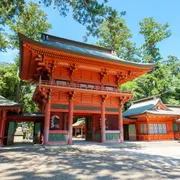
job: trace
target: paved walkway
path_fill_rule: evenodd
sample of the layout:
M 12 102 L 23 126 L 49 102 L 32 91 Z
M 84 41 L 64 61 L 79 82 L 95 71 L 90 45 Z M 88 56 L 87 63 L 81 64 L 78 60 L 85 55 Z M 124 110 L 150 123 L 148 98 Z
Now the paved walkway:
M 137 179 L 180 179 L 180 143 L 177 141 L 149 142 L 127 142 L 118 144 L 116 143 L 110 143 L 104 144 L 75 140 L 73 146 L 48 146 L 46 147 L 38 145 L 11 146 L 2 148 L 0 150 L 0 179 L 4 180 L 8 179 L 12 180 L 19 179 L 31 179 L 36 180 L 46 179 L 50 180 L 73 179 L 81 179 L 86 180 L 91 179 L 95 180 L 98 179 L 120 179 L 124 180 Z

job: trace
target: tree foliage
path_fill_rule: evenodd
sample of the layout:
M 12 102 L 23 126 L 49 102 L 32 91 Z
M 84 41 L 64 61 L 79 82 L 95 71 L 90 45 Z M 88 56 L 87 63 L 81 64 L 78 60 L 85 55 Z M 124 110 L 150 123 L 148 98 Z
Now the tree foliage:
M 171 31 L 167 28 L 169 28 L 169 24 L 168 23 L 162 24 L 159 23 L 154 20 L 155 19 L 151 17 L 149 18 L 145 18 L 139 23 L 140 25 L 140 29 L 139 33 L 144 36 L 144 39 L 145 41 L 141 48 L 142 48 L 142 58 L 143 62 L 147 62 L 150 63 L 154 62 L 158 62 L 163 59 L 162 58 L 158 47 L 157 46 L 158 43 L 171 35 Z
M 0 51 L 5 52 L 6 50 L 9 46 L 8 38 L 8 34 L 6 32 L 5 27 L 7 27 L 7 21 L 12 19 L 15 20 L 15 17 L 20 14 L 23 10 L 25 2 L 24 0 L 10 0 L 12 1 L 6 0 L 1 0 L 0 3 Z
M 128 89 L 126 90 L 134 89 L 134 99 L 139 99 L 154 95 L 160 95 L 164 103 L 175 104 L 179 104 L 180 102 L 180 75 L 180 61 L 177 57 L 173 56 L 169 56 L 168 59 L 163 59 L 160 51 L 158 47 L 158 43 L 166 38 L 168 38 L 171 34 L 170 30 L 168 30 L 169 25 L 166 23 L 162 25 L 158 23 L 152 18 L 144 18 L 140 23 L 140 32 L 144 37 L 144 42 L 141 48 L 142 62 L 156 62 L 157 66 L 153 71 L 146 74 L 140 77 L 133 81 L 120 86 L 121 89 Z
M 19 79 L 17 75 L 17 67 L 13 64 L 11 65 L 6 65 L 6 67 L 0 66 L 0 94 L 5 97 L 9 99 L 14 99 L 14 94 L 16 87 L 16 85 L 19 81 Z
M 131 90 L 131 88 L 134 92 L 134 100 L 136 100 L 147 97 L 155 95 L 159 95 L 162 99 L 164 103 L 169 104 L 180 104 L 180 70 L 178 66 L 180 62 L 176 57 L 176 62 L 172 62 L 167 64 L 163 63 L 158 65 L 158 69 L 157 67 L 153 72 L 149 73 L 146 74 L 138 78 L 133 81 L 127 83 L 120 86 L 120 89 L 127 90 Z M 168 62 L 171 60 L 169 59 L 166 61 Z M 173 68 L 176 67 L 178 68 Z
M 13 63 L 15 64 L 8 64 L 0 65 L 0 94 L 10 100 L 25 104 L 24 105 L 24 112 L 36 112 L 38 111 L 38 107 L 32 102 L 33 89 L 31 85 L 28 83 L 24 81 L 20 80 L 20 79 L 18 76 L 18 68 L 17 64 Z M 18 92 L 17 90 L 18 88 Z
M 87 31 L 85 37 L 84 35 L 84 39 L 86 42 L 88 35 L 97 36 L 99 33 L 99 26 L 104 20 L 108 20 L 110 21 L 114 19 L 117 16 L 118 12 L 114 9 L 111 7 L 107 5 L 108 1 L 109 0 L 104 0 L 100 1 L 96 0 L 53 0 L 55 1 L 49 0 L 42 0 L 40 1 L 48 7 L 52 5 L 59 10 L 60 15 L 66 16 L 69 11 L 72 10 L 72 15 L 74 19 L 75 20 L 86 27 Z M 120 15 L 125 15 L 126 11 L 122 11 Z
M 2 0 L 0 3 L 3 6 L 0 6 L 0 51 L 5 52 L 7 48 L 18 48 L 18 42 L 19 44 L 18 37 L 18 32 L 19 32 L 29 37 L 37 40 L 40 36 L 40 33 L 45 32 L 47 32 L 51 27 L 51 26 L 47 21 L 47 15 L 40 9 L 40 5 L 36 3 L 30 2 L 26 5 L 24 0 L 15 1 L 17 0 L 7 1 L 9 0 Z M 9 33 L 6 33 L 8 29 Z
M 104 0 L 100 1 L 96 0 L 39 0 L 39 4 L 43 4 L 47 7 L 53 6 L 54 8 L 58 10 L 61 16 L 67 16 L 67 15 L 70 11 L 72 12 L 72 16 L 76 21 L 85 26 L 86 26 L 87 32 L 83 39 L 87 40 L 88 35 L 96 36 L 99 32 L 99 26 L 103 21 L 107 19 L 112 20 L 118 13 L 116 10 L 109 6 L 108 5 L 108 0 Z M 25 7 L 26 5 L 25 0 L 1 0 L 1 4 L 2 8 L 0 8 L 1 21 L 5 24 L 7 20 L 15 19 L 15 17 L 20 15 L 24 13 Z M 125 11 L 124 10 L 121 14 L 121 15 L 125 15 Z
M 5 25 L 9 27 L 10 33 L 5 36 L 0 36 L 6 40 L 7 45 L 0 42 L 1 51 L 6 49 L 8 47 L 15 48 L 19 48 L 18 34 L 16 33 L 20 32 L 29 37 L 37 40 L 40 36 L 40 33 L 47 32 L 51 25 L 47 21 L 47 16 L 40 8 L 39 4 L 31 2 L 27 4 L 23 4 L 24 1 L 22 1 L 22 4 L 23 12 L 20 11 L 20 7 L 16 7 L 8 9 L 4 9 L 2 13 L 2 9 L 7 7 L 0 7 L 0 12 L 2 16 L 5 16 L 1 19 L 1 26 Z M 1 64 L 0 69 L 0 94 L 5 97 L 11 100 L 25 104 L 24 105 L 24 112 L 29 112 L 38 111 L 37 107 L 32 101 L 32 97 L 34 89 L 29 83 L 24 81 L 20 80 L 18 76 L 19 62 L 19 57 L 17 57 L 14 64 Z M 3 0 L 1 3 L 7 1 Z
M 117 55 L 118 56 L 123 59 L 125 60 L 134 61 L 138 61 L 138 50 L 135 46 L 130 40 L 130 39 L 132 36 L 132 35 L 129 28 L 127 27 L 125 19 L 120 16 L 116 16 L 113 20 L 106 20 L 101 24 L 99 30 L 99 34 L 96 36 L 100 39 L 99 40 L 97 43 L 98 45 L 109 48 L 115 51 Z
M 23 13 L 20 14 L 15 22 L 11 19 L 12 20 L 7 20 L 7 24 L 14 33 L 10 35 L 9 34 L 10 41 L 12 45 L 13 48 L 18 48 L 19 46 L 18 34 L 17 33 L 19 32 L 29 37 L 30 38 L 37 40 L 40 38 L 41 34 L 41 33 L 46 32 L 51 28 L 51 26 L 47 21 L 47 15 L 41 10 L 39 5 L 35 3 L 31 2 L 30 1 L 28 5 L 24 7 L 24 9 Z
M 7 21 L 8 20 L 12 20 L 10 19 L 16 18 L 14 17 L 22 13 L 24 8 L 25 2 L 25 0 L 1 0 L 0 3 L 0 24 L 1 24 L 5 25 Z
M 5 52 L 6 52 L 6 50 L 9 46 L 9 44 L 7 38 L 7 34 L 3 28 L 1 26 L 0 29 L 0 51 Z

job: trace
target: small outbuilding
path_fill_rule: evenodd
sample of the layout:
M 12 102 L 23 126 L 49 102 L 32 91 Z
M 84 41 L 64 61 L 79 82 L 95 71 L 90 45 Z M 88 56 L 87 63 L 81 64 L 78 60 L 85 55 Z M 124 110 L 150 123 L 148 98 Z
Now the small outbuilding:
M 0 95 L 0 147 L 4 145 L 10 145 L 14 143 L 14 136 L 16 129 L 17 122 L 33 122 L 34 124 L 34 129 L 33 142 L 36 143 L 41 143 L 42 135 L 42 130 L 44 123 L 44 114 L 36 113 L 28 113 L 24 114 L 22 113 L 23 105 L 24 104 L 20 104 L 7 99 L 4 97 Z
M 142 100 L 134 101 L 133 103 L 129 109 L 123 113 L 124 121 L 123 125 L 124 124 L 125 124 L 130 127 L 128 129 L 129 131 L 132 124 L 135 126 L 136 136 L 137 140 L 143 140 L 147 141 L 156 140 L 168 140 L 179 139 L 180 137 L 180 125 L 176 122 L 180 117 L 180 108 L 178 107 L 163 104 L 163 103 L 160 98 L 156 97 L 149 97 L 151 98 L 140 99 Z M 125 130 L 124 128 L 124 134 L 125 136 L 127 127 Z
M 20 112 L 23 106 L 23 105 L 9 100 L 4 97 L 0 95 L 0 147 L 3 146 L 4 142 L 6 141 L 7 144 L 13 140 L 13 135 L 15 131 L 14 130 L 15 124 L 7 121 L 7 117 L 9 113 L 9 112 L 13 112 L 17 114 L 18 113 Z M 7 128 L 8 127 L 10 128 Z
M 83 117 L 84 118 L 80 118 L 77 120 L 78 121 L 73 124 L 74 136 L 76 137 L 80 137 L 78 136 L 83 137 L 85 137 L 85 118 Z

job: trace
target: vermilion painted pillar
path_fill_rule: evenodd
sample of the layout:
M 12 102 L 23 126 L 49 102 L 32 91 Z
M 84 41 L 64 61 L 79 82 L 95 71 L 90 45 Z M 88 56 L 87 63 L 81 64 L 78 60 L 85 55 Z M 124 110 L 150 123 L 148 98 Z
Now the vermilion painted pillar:
M 118 108 L 118 130 L 120 130 L 120 142 L 123 142 L 124 141 L 123 128 L 123 123 L 122 110 L 122 105 L 120 104 Z
M 148 136 L 147 140 L 150 141 L 150 128 L 148 120 L 147 121 L 147 136 Z
M 69 103 L 69 107 L 68 122 L 68 129 L 69 133 L 68 140 L 68 144 L 72 144 L 72 131 L 73 117 L 73 101 L 70 97 Z
M 172 120 L 171 120 L 169 121 L 168 122 L 166 126 L 170 127 L 169 128 L 169 132 L 166 132 L 171 136 L 169 137 L 173 137 L 169 139 L 174 139 L 173 126 Z M 166 123 L 165 122 L 165 124 L 166 124 Z
M 139 139 L 139 137 L 140 132 L 139 128 L 140 130 L 138 121 L 137 119 L 136 124 L 136 137 L 138 141 Z
M 46 104 L 45 113 L 44 129 L 44 143 L 45 145 L 48 144 L 49 133 L 50 123 L 50 117 L 51 103 L 49 98 Z
M 3 145 L 3 141 L 4 139 L 3 140 L 4 136 L 5 129 L 6 117 L 6 112 L 4 109 L 2 112 L 2 118 L 0 122 L 1 122 L 0 128 L 1 126 L 0 131 L 0 147 L 4 146 Z
M 105 100 L 103 100 L 101 104 L 101 141 L 102 143 L 105 142 Z

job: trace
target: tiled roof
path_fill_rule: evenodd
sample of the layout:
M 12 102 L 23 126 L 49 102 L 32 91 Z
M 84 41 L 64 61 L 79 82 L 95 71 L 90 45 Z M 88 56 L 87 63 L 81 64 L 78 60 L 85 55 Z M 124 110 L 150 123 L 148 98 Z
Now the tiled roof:
M 97 46 L 79 42 L 74 41 L 57 37 L 50 35 L 46 34 L 42 34 L 42 39 L 41 37 L 40 43 L 44 44 L 46 47 L 47 45 L 49 46 L 60 49 L 66 51 L 70 53 L 76 53 L 87 56 L 100 58 L 108 61 L 112 61 L 117 62 L 121 64 L 128 64 L 134 66 L 140 66 L 148 68 L 152 67 L 151 68 L 155 67 L 156 65 L 152 63 L 142 63 L 132 62 L 120 59 L 119 57 L 114 54 L 112 50 L 105 48 Z
M 138 103 L 131 105 L 131 106 L 128 110 L 123 113 L 123 116 L 128 117 L 130 116 L 142 114 L 144 112 L 149 109 L 151 109 L 158 103 L 159 99 L 153 100 L 155 99 L 147 101 L 146 101 Z
M 23 106 L 23 105 L 9 100 L 0 95 L 0 107 L 19 107 Z
M 125 117 L 128 117 L 138 115 L 145 113 L 155 114 L 164 115 L 180 115 L 180 108 L 175 108 L 167 107 L 167 109 L 166 110 L 162 110 L 158 109 L 153 110 L 153 107 L 159 102 L 163 103 L 162 102 L 160 98 L 154 99 L 151 98 L 150 100 L 140 101 L 136 101 L 138 102 L 132 105 L 131 106 L 128 110 L 123 113 L 124 118 Z M 165 104 L 164 106 L 166 107 Z
M 79 118 L 77 122 L 73 124 L 73 127 L 80 126 L 85 124 L 85 118 L 80 118 L 80 120 Z
M 169 109 L 175 112 L 180 114 L 180 106 L 171 106 L 167 105 Z
M 180 112 L 178 112 L 171 110 L 148 110 L 145 112 L 152 114 L 166 115 L 180 115 Z

